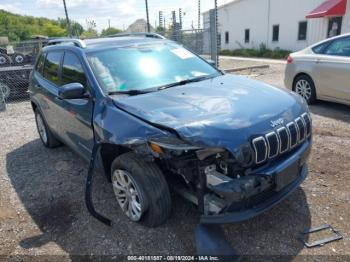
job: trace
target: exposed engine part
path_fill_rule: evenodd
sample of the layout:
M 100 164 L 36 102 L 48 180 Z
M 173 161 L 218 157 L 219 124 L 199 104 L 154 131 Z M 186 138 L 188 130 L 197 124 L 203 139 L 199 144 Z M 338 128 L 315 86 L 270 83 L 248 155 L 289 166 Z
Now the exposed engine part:
M 232 181 L 234 180 L 216 171 L 216 167 L 215 165 L 211 165 L 206 168 L 204 172 L 205 172 L 206 176 L 207 184 L 208 187 L 212 186 L 216 186 L 223 183 L 227 183 Z
M 273 181 L 272 177 L 266 176 L 253 175 L 251 176 L 245 176 L 238 179 L 232 179 L 232 181 L 212 186 L 209 186 L 209 190 L 210 189 L 230 203 L 236 202 L 245 199 L 247 199 L 264 191 L 272 187 Z
M 206 194 L 204 197 L 204 214 L 208 215 L 213 214 L 219 214 L 226 206 L 227 205 L 224 200 L 218 197 L 213 194 Z

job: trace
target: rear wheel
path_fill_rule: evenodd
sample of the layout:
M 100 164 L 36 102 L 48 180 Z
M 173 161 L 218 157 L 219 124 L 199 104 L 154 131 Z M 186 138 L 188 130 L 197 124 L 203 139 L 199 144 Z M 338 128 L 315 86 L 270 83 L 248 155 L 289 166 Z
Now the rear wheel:
M 55 137 L 48 127 L 41 113 L 37 108 L 35 111 L 35 116 L 37 128 L 40 138 L 45 147 L 52 148 L 59 146 L 61 144 Z
M 301 75 L 295 79 L 293 87 L 293 91 L 294 91 L 304 98 L 308 104 L 312 104 L 316 102 L 316 93 L 315 86 L 313 81 L 309 76 L 305 75 Z
M 160 225 L 165 222 L 169 215 L 171 210 L 171 198 L 168 185 L 161 170 L 153 163 L 144 161 L 133 152 L 129 152 L 118 157 L 113 161 L 111 169 L 113 189 L 118 203 L 125 215 L 131 220 L 149 227 L 155 227 Z

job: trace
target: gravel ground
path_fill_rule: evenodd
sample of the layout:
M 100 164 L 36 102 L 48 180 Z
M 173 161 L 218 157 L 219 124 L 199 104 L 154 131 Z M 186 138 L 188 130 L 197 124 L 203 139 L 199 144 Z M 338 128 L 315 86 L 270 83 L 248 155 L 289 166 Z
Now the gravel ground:
M 0 256 L 17 255 L 60 255 L 58 260 L 68 260 L 76 255 L 128 255 L 133 254 L 146 255 L 185 255 L 194 254 L 195 250 L 193 231 L 198 220 L 198 216 L 194 207 L 177 196 L 173 195 L 173 204 L 172 215 L 165 225 L 154 229 L 145 228 L 129 221 L 123 216 L 116 204 L 110 184 L 102 176 L 95 179 L 94 200 L 98 209 L 116 222 L 112 228 L 107 227 L 91 217 L 85 208 L 84 195 L 87 164 L 68 148 L 64 146 L 53 150 L 43 148 L 36 131 L 33 115 L 29 103 L 8 104 L 7 111 L 0 113 Z M 350 258 L 349 220 L 350 214 L 349 204 L 350 200 L 350 107 L 329 103 L 321 102 L 311 107 L 314 129 L 314 143 L 310 161 L 310 175 L 301 187 L 282 203 L 268 212 L 248 221 L 223 227 L 227 237 L 239 254 L 254 255 L 289 255 L 288 260 L 298 255 L 346 255 L 341 260 Z M 344 239 L 319 248 L 307 249 L 297 240 L 302 229 L 321 225 L 327 222 L 335 227 L 344 235 Z M 284 64 L 271 64 L 270 69 L 245 71 L 239 73 L 283 88 Z M 240 67 L 264 63 L 226 59 L 221 61 L 222 68 Z

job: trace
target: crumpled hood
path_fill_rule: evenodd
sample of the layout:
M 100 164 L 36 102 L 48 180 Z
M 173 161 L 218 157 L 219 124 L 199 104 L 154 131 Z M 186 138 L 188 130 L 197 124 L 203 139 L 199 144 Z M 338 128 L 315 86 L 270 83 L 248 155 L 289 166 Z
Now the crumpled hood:
M 142 95 L 125 97 L 121 96 L 113 97 L 116 105 L 120 108 L 149 122 L 162 125 L 176 130 L 183 139 L 194 144 L 227 148 L 233 153 L 237 150 L 237 146 L 247 142 L 252 137 L 273 130 L 271 122 L 283 117 L 286 122 L 291 121 L 303 113 L 307 111 L 307 107 L 300 98 L 290 92 L 279 89 L 248 78 L 232 75 L 224 75 L 212 79 Z

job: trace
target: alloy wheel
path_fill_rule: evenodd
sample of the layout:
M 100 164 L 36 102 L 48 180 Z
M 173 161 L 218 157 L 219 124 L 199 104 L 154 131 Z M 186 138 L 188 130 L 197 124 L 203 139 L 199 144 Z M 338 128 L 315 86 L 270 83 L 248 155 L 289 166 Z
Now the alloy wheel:
M 306 100 L 309 101 L 311 97 L 312 93 L 312 89 L 310 84 L 307 80 L 301 79 L 296 83 L 296 89 L 295 87 L 296 93 L 297 93 L 301 96 Z
M 139 191 L 137 187 L 135 182 L 127 171 L 121 170 L 115 170 L 112 176 L 113 189 L 118 202 L 124 213 L 133 221 L 139 221 L 141 218 L 143 210 L 142 203 L 142 199 Z

